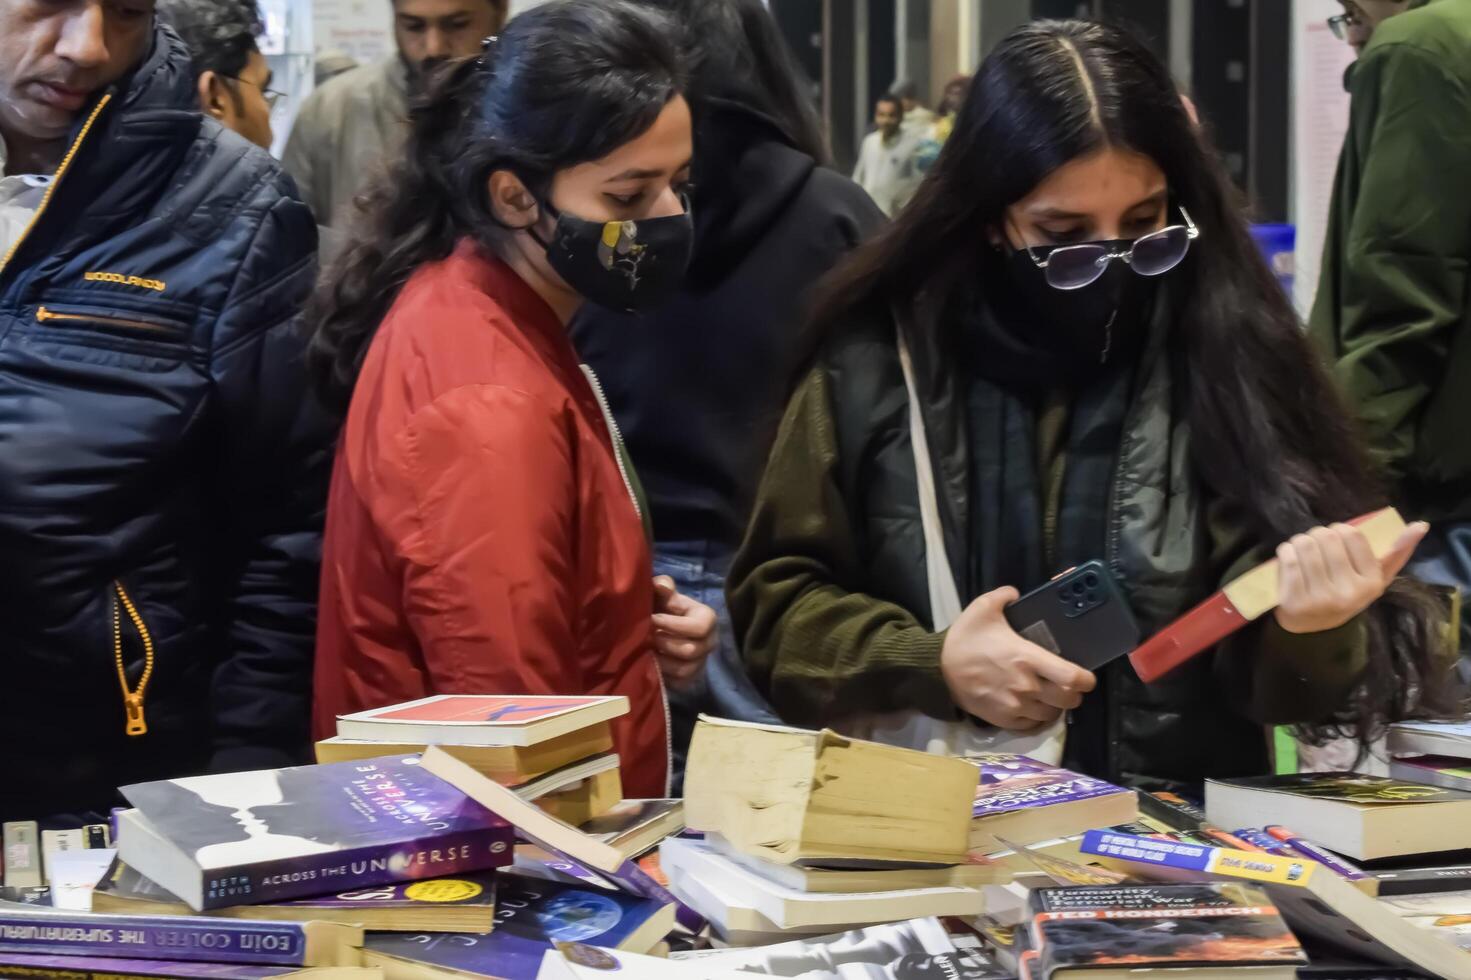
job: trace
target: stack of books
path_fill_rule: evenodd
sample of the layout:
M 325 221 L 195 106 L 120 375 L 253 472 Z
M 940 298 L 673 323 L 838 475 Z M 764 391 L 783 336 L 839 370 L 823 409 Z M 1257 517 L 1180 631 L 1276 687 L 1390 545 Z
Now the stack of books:
M 614 752 L 610 721 L 629 712 L 628 698 L 479 695 L 442 695 L 338 717 L 337 735 L 316 744 L 318 763 L 342 762 L 387 755 L 407 755 L 435 745 L 568 823 L 580 824 L 609 812 L 623 800 L 618 757 Z
M 706 835 L 704 840 L 669 839 L 660 848 L 661 865 L 672 892 L 709 922 L 721 940 L 734 945 L 754 945 L 903 919 L 978 915 L 984 908 L 983 886 L 1010 880 L 1011 873 L 999 863 L 970 858 L 971 812 L 981 771 L 971 763 L 841 737 L 832 733 L 705 719 L 697 724 L 687 761 L 685 809 L 689 827 Z
M 1392 725 L 1388 733 L 1387 748 L 1391 758 L 1390 774 L 1397 779 L 1425 783 L 1449 789 L 1471 791 L 1471 722 L 1408 722 Z
M 546 953 L 560 944 L 578 943 L 637 956 L 668 951 L 664 943 L 682 912 L 690 929 L 701 925 L 664 887 L 635 863 L 638 855 L 684 827 L 677 809 L 656 805 L 663 800 L 623 806 L 623 812 L 603 816 L 590 831 L 562 821 L 444 748 L 432 746 L 423 753 L 421 766 L 465 794 L 513 829 L 520 839 L 535 847 L 540 859 L 528 857 L 529 848 L 518 848 L 515 873 L 504 873 L 499 877 L 495 929 L 487 935 L 444 933 L 422 935 L 370 933 L 365 940 L 364 961 L 383 970 L 386 976 L 432 980 L 534 980 Z
M 134 807 L 115 814 L 118 864 L 94 892 L 89 911 L 7 905 L 0 907 L 0 977 L 276 977 L 312 969 L 312 977 L 367 978 L 379 973 L 363 965 L 364 925 L 387 929 L 438 928 L 449 919 L 483 932 L 492 928 L 496 885 L 492 872 L 512 861 L 513 832 L 506 823 L 418 765 L 415 756 L 161 781 L 122 787 L 121 792 Z

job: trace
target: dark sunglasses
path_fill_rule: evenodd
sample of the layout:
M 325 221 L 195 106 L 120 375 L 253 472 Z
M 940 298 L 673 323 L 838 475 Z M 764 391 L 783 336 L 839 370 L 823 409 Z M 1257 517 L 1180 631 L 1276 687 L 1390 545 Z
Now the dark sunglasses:
M 1180 213 L 1184 223 L 1170 226 L 1134 240 L 1112 240 L 1069 245 L 1042 247 L 1027 246 L 1026 250 L 1036 266 L 1045 272 L 1048 285 L 1061 290 L 1073 290 L 1085 287 L 1097 281 L 1113 260 L 1122 259 L 1137 275 L 1158 276 L 1170 271 L 1180 264 L 1188 253 L 1190 243 L 1200 237 L 1200 232 L 1186 210 L 1181 206 Z

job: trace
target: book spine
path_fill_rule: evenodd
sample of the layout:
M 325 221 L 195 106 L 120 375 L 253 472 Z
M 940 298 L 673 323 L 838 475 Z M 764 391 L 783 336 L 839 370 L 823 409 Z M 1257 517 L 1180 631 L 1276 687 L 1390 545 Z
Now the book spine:
M 1281 857 L 1263 852 L 1250 852 L 1180 843 L 1175 843 L 1091 830 L 1085 836 L 1079 850 L 1093 856 L 1113 859 L 1137 866 L 1150 866 L 1164 872 L 1187 872 L 1211 874 L 1266 883 L 1306 885 L 1318 863 L 1294 858 Z
M 494 827 L 421 839 L 243 865 L 225 869 L 202 870 L 202 910 L 271 903 L 354 890 L 371 886 L 497 869 L 512 862 L 515 831 L 507 824 Z
M 1254 849 L 1280 857 L 1293 857 L 1296 853 L 1292 847 L 1284 842 L 1274 838 L 1263 831 L 1251 828 L 1243 828 L 1233 831 L 1234 835 L 1244 840 Z
M 1337 857 L 1318 845 L 1296 835 L 1286 828 L 1279 826 L 1269 826 L 1264 830 L 1271 837 L 1284 843 L 1294 851 L 1309 859 L 1317 861 L 1344 879 L 1352 881 L 1362 880 L 1367 877 L 1362 870 Z
M 1429 893 L 1456 892 L 1471 889 L 1471 865 L 1436 868 L 1423 868 L 1374 872 L 1370 874 L 1378 883 L 1378 896 L 1383 897 Z
M 152 960 L 125 960 L 117 957 L 107 958 L 40 956 L 6 956 L 0 953 L 0 975 L 7 980 L 194 980 L 201 977 L 210 977 L 219 980 L 264 980 L 271 977 L 296 975 L 296 971 L 262 966 L 238 966 L 233 968 L 217 965 L 212 968 L 191 967 L 182 963 Z
M 301 923 L 254 922 L 177 917 L 161 918 L 91 914 L 70 915 L 48 912 L 0 913 L 0 952 L 85 956 L 108 956 L 190 962 L 239 963 L 290 966 L 307 965 L 307 932 Z

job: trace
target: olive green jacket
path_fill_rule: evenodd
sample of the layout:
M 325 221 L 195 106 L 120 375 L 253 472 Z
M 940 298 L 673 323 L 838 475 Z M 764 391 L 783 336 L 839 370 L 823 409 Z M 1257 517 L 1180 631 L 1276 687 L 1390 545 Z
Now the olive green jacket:
M 1395 502 L 1411 516 L 1433 520 L 1471 519 L 1471 312 L 1471 106 L 1471 0 L 1436 0 L 1383 22 L 1349 76 L 1351 116 L 1335 182 L 1320 282 L 1309 329 L 1325 353 L 1393 486 Z

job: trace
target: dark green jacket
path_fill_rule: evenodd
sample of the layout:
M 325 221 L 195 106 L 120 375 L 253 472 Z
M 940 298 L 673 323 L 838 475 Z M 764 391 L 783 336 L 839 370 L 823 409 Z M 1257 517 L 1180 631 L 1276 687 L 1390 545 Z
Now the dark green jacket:
M 1385 20 L 1350 73 L 1351 117 L 1335 181 L 1321 278 L 1311 320 L 1312 335 L 1324 349 L 1395 488 L 1396 502 L 1412 517 L 1471 520 L 1471 364 L 1471 191 L 1471 0 L 1433 0 L 1428 5 Z
M 730 609 L 751 675 L 785 721 L 806 725 L 841 724 L 844 718 L 912 709 L 943 720 L 959 718 L 939 669 L 943 634 L 932 633 L 923 538 L 906 394 L 889 314 L 836 333 L 789 405 L 758 498 L 750 529 L 729 577 Z M 1358 621 L 1336 632 L 1309 637 L 1287 635 L 1271 620 L 1251 626 L 1214 656 L 1203 656 L 1155 685 L 1145 687 L 1125 661 L 1112 666 L 1107 687 L 1110 747 L 1108 777 L 1147 787 L 1189 786 L 1206 777 L 1264 772 L 1267 762 L 1261 723 L 1318 722 L 1344 703 L 1365 663 L 1364 629 Z M 1124 586 L 1142 628 L 1151 633 L 1205 598 L 1226 579 L 1271 554 L 1239 530 L 1245 524 L 1193 476 L 1184 413 L 1176 411 L 1170 356 L 1157 349 L 1146 357 L 1125 427 L 1108 518 L 1112 532 L 1104 557 Z M 962 382 L 940 324 L 928 322 L 908 331 L 950 558 L 963 600 L 976 596 L 969 526 L 969 451 Z

